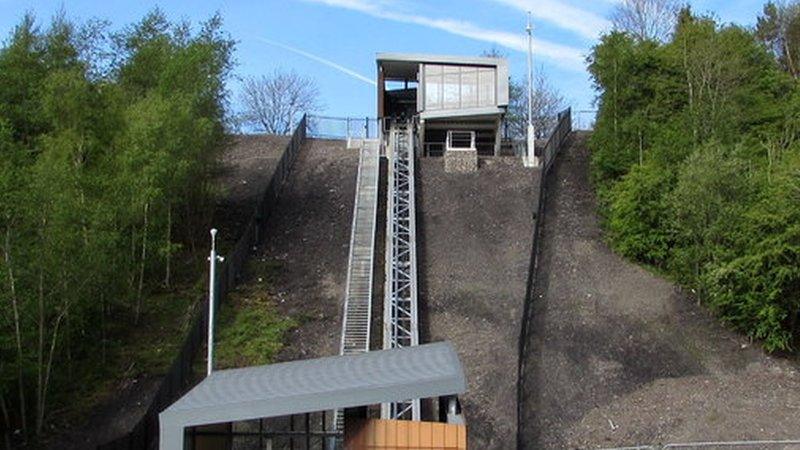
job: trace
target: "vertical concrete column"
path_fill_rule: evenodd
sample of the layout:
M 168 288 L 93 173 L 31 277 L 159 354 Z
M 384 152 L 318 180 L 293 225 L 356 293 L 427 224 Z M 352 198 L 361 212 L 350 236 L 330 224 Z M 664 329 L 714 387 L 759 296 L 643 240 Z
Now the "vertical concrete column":
M 499 157 L 500 153 L 502 140 L 502 134 L 501 129 L 502 125 L 502 121 L 499 116 L 496 121 L 495 128 L 495 132 L 494 155 Z
M 377 77 L 377 116 L 379 119 L 385 116 L 384 106 L 385 94 L 385 83 L 383 67 L 378 62 Z
M 419 154 L 416 156 L 427 156 L 425 146 L 425 120 L 420 118 L 418 128 L 418 134 L 417 138 L 418 142 Z

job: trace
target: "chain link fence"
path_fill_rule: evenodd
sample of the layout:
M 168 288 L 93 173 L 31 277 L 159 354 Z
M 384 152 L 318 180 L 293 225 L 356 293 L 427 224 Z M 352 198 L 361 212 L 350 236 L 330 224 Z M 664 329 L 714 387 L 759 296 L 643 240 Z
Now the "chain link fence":
M 380 120 L 376 118 L 365 117 L 361 118 L 345 117 L 338 117 L 314 115 L 308 115 L 307 130 L 308 136 L 313 138 L 336 139 L 376 139 L 380 137 L 381 133 Z

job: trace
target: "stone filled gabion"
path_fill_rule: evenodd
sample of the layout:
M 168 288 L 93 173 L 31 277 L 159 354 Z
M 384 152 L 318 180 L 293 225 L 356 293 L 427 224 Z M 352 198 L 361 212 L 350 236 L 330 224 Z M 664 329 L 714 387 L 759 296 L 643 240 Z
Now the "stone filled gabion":
M 444 165 L 446 173 L 469 173 L 477 171 L 478 167 L 478 159 L 477 150 L 462 150 L 447 150 L 444 155 Z

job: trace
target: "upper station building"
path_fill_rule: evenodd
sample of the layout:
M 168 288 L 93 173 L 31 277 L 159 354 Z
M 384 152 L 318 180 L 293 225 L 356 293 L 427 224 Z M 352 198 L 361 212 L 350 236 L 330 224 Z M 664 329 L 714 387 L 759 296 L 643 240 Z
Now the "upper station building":
M 498 155 L 500 150 L 502 122 L 509 103 L 508 63 L 505 58 L 483 57 L 466 57 L 414 54 L 378 53 L 377 58 L 378 119 L 407 118 L 418 118 L 418 144 L 421 152 L 427 156 L 441 156 L 446 150 L 467 149 L 472 150 L 479 155 Z M 389 120 L 383 120 L 387 127 Z

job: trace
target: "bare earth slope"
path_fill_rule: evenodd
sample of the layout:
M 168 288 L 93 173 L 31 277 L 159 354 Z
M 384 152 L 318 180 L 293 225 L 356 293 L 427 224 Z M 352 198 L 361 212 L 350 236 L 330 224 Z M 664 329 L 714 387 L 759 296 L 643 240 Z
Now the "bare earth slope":
M 310 139 L 301 150 L 275 209 L 268 222 L 266 239 L 259 259 L 277 266 L 277 274 L 269 285 L 270 293 L 277 299 L 280 312 L 298 319 L 300 326 L 289 334 L 284 350 L 277 356 L 280 361 L 338 355 L 338 344 L 341 331 L 341 319 L 346 280 L 348 251 L 358 164 L 358 151 L 346 149 L 344 141 Z
M 800 376 L 792 362 L 766 356 L 741 336 L 724 329 L 704 310 L 668 282 L 615 255 L 603 242 L 597 216 L 594 191 L 588 177 L 590 156 L 583 135 L 575 135 L 572 146 L 561 154 L 548 180 L 548 193 L 541 251 L 524 371 L 523 415 L 520 425 L 525 449 L 595 448 L 651 443 L 800 437 Z
M 214 224 L 220 231 L 223 240 L 230 242 L 236 242 L 250 219 L 261 196 L 272 178 L 274 171 L 290 139 L 288 135 L 235 135 L 230 137 L 230 143 L 221 156 L 219 172 L 215 178 L 222 193 L 216 207 Z
M 519 330 L 531 249 L 538 172 L 521 166 L 517 158 L 495 158 L 482 161 L 480 170 L 473 174 L 444 174 L 442 158 L 422 158 L 418 169 L 418 238 L 421 317 L 424 341 L 452 340 L 464 365 L 469 389 L 461 398 L 468 426 L 470 449 L 514 449 L 516 434 L 516 397 Z

